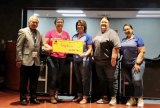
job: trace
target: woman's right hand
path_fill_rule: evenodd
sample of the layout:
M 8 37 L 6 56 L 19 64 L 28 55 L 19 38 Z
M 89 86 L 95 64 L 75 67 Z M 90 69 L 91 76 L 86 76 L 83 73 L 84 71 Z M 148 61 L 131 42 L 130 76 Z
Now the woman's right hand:
M 136 64 L 135 64 L 133 68 L 134 72 L 138 73 L 139 71 L 140 73 L 140 65 Z
M 43 46 L 42 49 L 43 50 L 49 53 L 53 52 L 52 51 L 52 47 L 49 47 Z
M 48 53 L 52 53 L 52 46 L 51 48 L 47 48 L 46 50 Z

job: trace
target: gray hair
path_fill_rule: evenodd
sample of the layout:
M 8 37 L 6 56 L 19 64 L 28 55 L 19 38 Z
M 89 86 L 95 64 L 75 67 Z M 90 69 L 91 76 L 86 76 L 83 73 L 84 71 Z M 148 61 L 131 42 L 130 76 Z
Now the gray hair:
M 37 19 L 39 23 L 39 19 L 38 16 L 33 15 L 33 16 L 30 17 L 28 21 L 28 23 L 32 21 L 33 19 Z

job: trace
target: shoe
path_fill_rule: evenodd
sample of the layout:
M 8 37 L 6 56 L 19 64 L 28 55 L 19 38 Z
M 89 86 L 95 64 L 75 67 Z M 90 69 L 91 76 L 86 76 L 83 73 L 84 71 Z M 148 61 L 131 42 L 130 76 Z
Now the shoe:
M 129 106 L 131 106 L 136 105 L 136 101 L 135 98 L 131 98 L 127 101 L 126 105 Z
M 59 100 L 58 95 L 59 94 L 55 94 L 55 99 L 58 100 Z
M 111 99 L 109 103 L 109 105 L 112 105 L 113 106 L 117 104 L 117 102 L 116 97 L 111 97 Z
M 55 95 L 54 95 L 56 100 L 59 101 L 60 99 L 58 97 L 59 92 L 60 91 L 56 90 Z
M 30 99 L 30 103 L 36 104 L 40 104 L 40 101 L 39 100 L 35 98 L 36 99 Z
M 98 104 L 107 104 L 109 102 L 107 96 L 105 96 L 103 97 L 97 101 L 95 102 Z
M 87 98 L 84 98 L 78 103 L 83 104 L 89 103 L 88 102 Z
M 71 101 L 75 102 L 79 102 L 83 99 L 81 98 L 83 97 L 79 96 L 75 98 Z
M 143 107 L 144 106 L 144 102 L 143 99 L 138 99 L 137 107 L 138 106 L 139 107 Z
M 28 103 L 27 99 L 22 99 L 21 101 L 20 99 L 20 104 L 23 105 L 27 105 Z
M 50 100 L 52 104 L 57 104 L 58 103 L 55 97 L 53 95 Z

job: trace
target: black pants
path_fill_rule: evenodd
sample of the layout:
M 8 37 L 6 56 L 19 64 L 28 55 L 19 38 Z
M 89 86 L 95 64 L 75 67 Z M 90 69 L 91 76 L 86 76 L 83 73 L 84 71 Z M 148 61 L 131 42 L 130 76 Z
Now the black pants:
M 47 57 L 48 72 L 48 88 L 51 89 L 60 89 L 61 79 L 62 81 L 62 76 L 64 65 L 65 59 L 63 58 L 58 58 L 50 56 Z
M 115 78 L 114 76 L 115 72 L 115 68 L 112 67 L 110 61 L 103 63 L 99 63 L 97 62 L 95 63 L 97 75 L 99 79 L 100 83 L 100 87 L 104 87 L 99 89 L 103 89 L 102 94 L 104 96 L 109 96 L 107 95 L 112 96 L 116 96 L 115 92 L 115 88 L 114 84 Z
M 30 98 L 33 99 L 37 97 L 36 94 L 37 87 L 39 74 L 40 74 L 40 66 L 34 66 L 36 65 L 30 66 L 26 66 L 22 65 L 20 69 L 20 100 L 25 99 L 27 99 L 27 95 L 28 93 L 30 94 Z M 29 91 L 28 92 L 28 87 L 29 87 Z M 28 85 L 29 82 L 29 86 Z

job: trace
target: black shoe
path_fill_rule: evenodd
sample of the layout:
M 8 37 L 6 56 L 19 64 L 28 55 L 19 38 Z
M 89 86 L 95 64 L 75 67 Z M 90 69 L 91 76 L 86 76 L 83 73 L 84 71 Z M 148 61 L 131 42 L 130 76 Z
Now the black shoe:
M 80 96 L 76 97 L 71 101 L 76 102 L 80 102 L 82 99 L 82 97 Z
M 40 101 L 39 100 L 35 98 L 36 99 L 30 99 L 30 103 L 36 104 L 40 104 Z
M 27 105 L 28 103 L 27 99 L 22 99 L 21 101 L 20 99 L 20 104 L 23 105 Z

